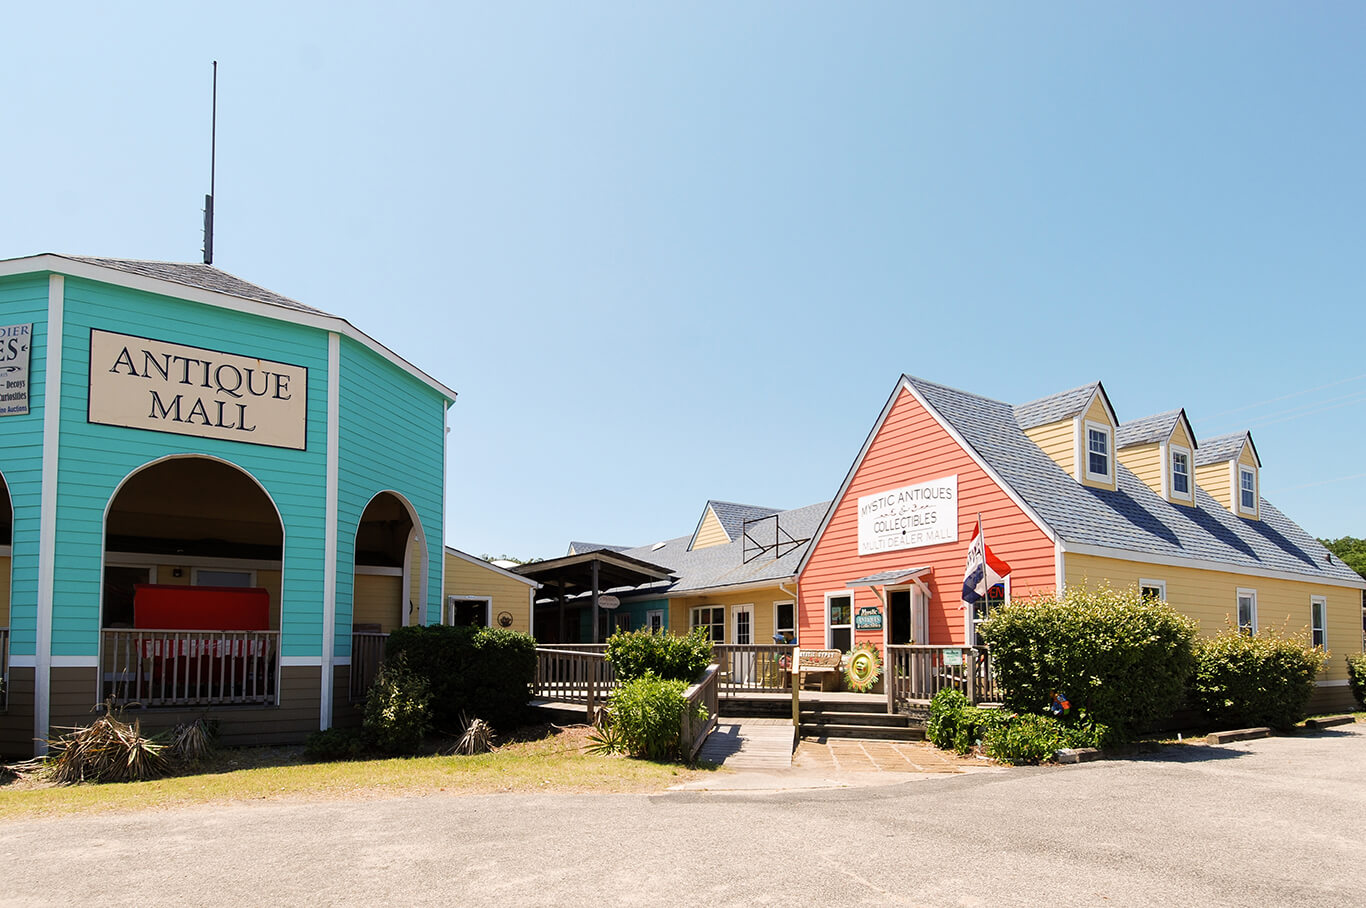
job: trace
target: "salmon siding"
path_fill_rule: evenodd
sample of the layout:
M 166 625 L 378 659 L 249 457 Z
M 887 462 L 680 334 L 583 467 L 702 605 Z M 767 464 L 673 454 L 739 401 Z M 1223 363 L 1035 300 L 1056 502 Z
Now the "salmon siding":
M 799 638 L 803 646 L 825 646 L 827 593 L 852 593 L 854 610 L 870 606 L 886 612 L 874 591 L 866 587 L 847 590 L 846 582 L 882 572 L 929 566 L 933 573 L 921 579 L 932 595 L 927 607 L 928 640 L 919 643 L 950 644 L 965 642 L 965 613 L 960 604 L 967 547 L 980 512 L 987 540 L 995 555 L 1011 565 L 1011 597 L 1055 588 L 1055 544 L 1038 524 L 1015 502 L 909 389 L 908 384 L 901 383 L 850 476 L 822 531 L 814 542 L 799 577 Z M 859 499 L 918 483 L 956 475 L 957 493 L 957 541 L 859 555 Z M 855 643 L 883 644 L 884 630 L 854 630 Z

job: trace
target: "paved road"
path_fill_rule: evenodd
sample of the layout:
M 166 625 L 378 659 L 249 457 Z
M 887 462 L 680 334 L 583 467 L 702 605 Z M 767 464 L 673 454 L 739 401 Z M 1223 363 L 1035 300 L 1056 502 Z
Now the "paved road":
M 777 792 L 675 792 L 649 796 L 445 796 L 326 804 L 280 803 L 0 824 L 0 904 L 458 904 L 507 906 L 524 904 L 1027 905 L 1360 905 L 1366 902 L 1366 725 L 1303 737 L 1178 750 L 1134 760 L 932 777 L 888 786 Z

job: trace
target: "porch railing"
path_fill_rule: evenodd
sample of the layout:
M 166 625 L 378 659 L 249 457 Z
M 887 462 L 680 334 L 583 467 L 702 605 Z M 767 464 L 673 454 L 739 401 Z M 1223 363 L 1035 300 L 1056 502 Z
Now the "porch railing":
M 719 713 L 719 701 L 718 680 L 720 676 L 720 664 L 714 663 L 709 665 L 700 681 L 689 687 L 685 693 L 685 705 L 681 719 L 679 746 L 688 761 L 694 760 L 707 736 L 716 726 Z M 699 705 L 705 709 L 705 717 L 696 716 Z
M 719 682 L 722 695 L 729 696 L 740 693 L 763 692 L 778 692 L 790 689 L 790 668 L 795 646 L 771 644 L 755 645 L 713 644 L 713 658 L 719 667 L 720 678 Z
M 363 702 L 373 683 L 383 659 L 388 634 L 380 632 L 352 632 L 349 692 L 349 698 L 352 703 Z
M 887 646 L 884 669 L 889 712 L 896 712 L 903 703 L 925 704 L 943 689 L 958 689 L 973 703 L 998 701 L 1000 697 L 986 647 L 961 647 L 918 645 Z
M 118 705 L 136 703 L 146 707 L 169 707 L 225 705 L 274 705 L 277 701 L 279 662 L 279 633 L 274 631 L 188 631 L 169 629 L 104 630 L 101 660 L 102 699 L 113 698 Z
M 582 646 L 564 647 L 558 645 L 554 647 L 537 647 L 537 665 L 535 681 L 535 696 L 556 701 L 585 704 L 588 722 L 593 721 L 598 705 L 602 704 L 616 685 L 614 668 L 606 658 L 604 645 L 585 650 Z

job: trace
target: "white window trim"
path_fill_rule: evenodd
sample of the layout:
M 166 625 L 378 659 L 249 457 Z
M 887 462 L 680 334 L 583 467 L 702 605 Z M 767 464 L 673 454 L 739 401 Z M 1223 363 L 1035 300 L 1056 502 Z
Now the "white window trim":
M 1259 497 L 1259 479 L 1256 468 L 1234 461 L 1234 491 L 1237 510 L 1239 514 L 1255 517 L 1258 515 Z M 1253 506 L 1249 509 L 1242 504 L 1242 478 L 1245 473 L 1252 476 L 1252 486 Z
M 833 649 L 832 635 L 834 629 L 838 628 L 842 629 L 847 627 L 850 632 L 850 644 L 852 649 L 854 641 L 854 626 L 853 622 L 855 598 L 853 592 L 845 590 L 824 593 L 824 603 L 825 649 Z M 830 603 L 833 598 L 848 598 L 850 607 L 850 622 L 847 624 L 833 625 L 830 620 Z
M 453 625 L 454 619 L 455 603 L 482 602 L 485 608 L 484 628 L 492 627 L 492 598 L 485 596 L 457 595 L 451 595 L 446 597 L 442 615 L 442 624 Z
M 190 585 L 195 586 L 201 585 L 199 579 L 201 572 L 205 570 L 215 573 L 243 573 L 248 575 L 248 588 L 257 588 L 257 572 L 251 569 L 232 567 L 211 567 L 193 566 L 191 570 Z
M 1090 420 L 1083 420 L 1081 435 L 1081 470 L 1085 479 L 1113 485 L 1115 481 L 1115 451 L 1113 427 L 1107 424 Z M 1107 472 L 1103 474 L 1093 472 L 1090 468 L 1089 436 L 1092 429 L 1104 433 L 1106 440 L 1106 453 Z
M 1245 597 L 1250 597 L 1251 601 L 1250 626 L 1250 630 L 1254 635 L 1257 631 L 1257 591 L 1253 589 L 1238 588 L 1236 592 L 1234 617 L 1237 628 L 1240 632 L 1244 629 L 1239 622 L 1238 606 L 1240 600 Z
M 645 616 L 645 627 L 653 632 L 654 629 L 653 622 L 656 615 L 659 619 L 659 631 L 662 632 L 666 629 L 665 612 L 663 609 L 651 609 L 646 611 Z
M 1147 579 L 1141 578 L 1138 583 L 1140 594 L 1145 587 L 1158 589 L 1159 593 L 1159 597 L 1161 601 L 1165 602 L 1167 598 L 1166 580 Z
M 773 633 L 777 634 L 785 630 L 790 630 L 794 641 L 796 640 L 797 607 L 795 601 L 791 599 L 773 601 Z M 792 625 L 789 629 L 779 625 L 779 608 L 784 605 L 790 605 L 792 608 Z
M 1194 468 L 1193 453 L 1189 448 L 1179 445 L 1172 444 L 1167 446 L 1167 451 L 1164 458 L 1164 466 L 1166 471 L 1168 496 L 1173 499 L 1188 502 L 1193 501 L 1194 477 Z M 1184 493 L 1177 491 L 1174 486 L 1175 470 L 1174 472 L 1173 457 L 1177 454 L 1183 454 L 1186 459 L 1186 474 L 1188 490 Z
M 1310 638 L 1311 646 L 1321 649 L 1327 649 L 1327 598 L 1323 596 L 1310 596 L 1310 603 L 1311 607 L 1310 624 L 1311 633 Z M 1317 605 L 1321 611 L 1322 621 L 1321 627 L 1316 627 L 1314 623 L 1315 609 Z M 1316 630 L 1321 633 L 1322 643 L 1314 644 L 1314 635 Z
M 690 608 L 689 615 L 689 632 L 699 626 L 710 628 L 715 626 L 717 622 L 709 621 L 705 624 L 699 625 L 697 620 L 698 612 L 704 609 L 722 609 L 722 619 L 720 623 L 722 630 L 722 640 L 712 642 L 724 645 L 726 641 L 725 635 L 728 629 L 729 616 L 725 606 L 721 604 L 701 604 Z

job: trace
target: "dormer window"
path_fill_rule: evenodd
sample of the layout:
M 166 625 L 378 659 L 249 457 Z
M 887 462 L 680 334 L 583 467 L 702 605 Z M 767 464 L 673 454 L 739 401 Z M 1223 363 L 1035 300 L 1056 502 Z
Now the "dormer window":
M 1086 478 L 1093 480 L 1108 483 L 1112 481 L 1111 464 L 1111 429 L 1106 425 L 1087 421 L 1085 425 L 1086 435 Z
M 1257 479 L 1255 470 L 1240 465 L 1238 469 L 1239 481 L 1239 509 L 1241 513 L 1255 516 L 1257 512 Z
M 1192 496 L 1191 483 L 1191 455 L 1188 449 L 1172 445 L 1170 449 L 1170 497 L 1186 500 L 1190 500 Z

